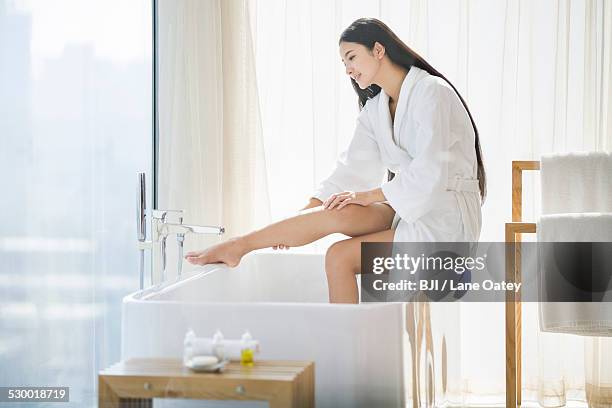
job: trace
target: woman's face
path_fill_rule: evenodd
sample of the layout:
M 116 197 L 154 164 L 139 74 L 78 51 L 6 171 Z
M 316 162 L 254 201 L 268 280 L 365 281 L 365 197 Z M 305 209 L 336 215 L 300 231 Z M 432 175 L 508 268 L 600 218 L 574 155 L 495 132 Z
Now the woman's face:
M 340 55 L 346 69 L 346 74 L 355 80 L 362 90 L 374 83 L 381 64 L 382 55 L 384 55 L 384 49 L 379 43 L 375 43 L 374 49 L 372 51 L 360 44 L 351 42 L 341 42 L 339 46 Z

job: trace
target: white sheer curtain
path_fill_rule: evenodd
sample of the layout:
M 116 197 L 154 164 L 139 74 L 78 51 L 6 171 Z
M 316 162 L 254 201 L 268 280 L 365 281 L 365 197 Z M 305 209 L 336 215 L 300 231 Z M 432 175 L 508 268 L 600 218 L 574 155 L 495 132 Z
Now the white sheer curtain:
M 203 225 L 224 225 L 227 234 L 222 239 L 246 232 L 261 224 L 269 222 L 266 178 L 256 84 L 254 80 L 254 59 L 247 3 L 242 0 L 159 0 L 158 5 L 159 79 L 159 209 L 182 209 L 186 211 L 184 222 Z M 214 236 L 188 236 L 185 245 L 185 251 L 207 247 L 221 238 Z M 168 265 L 176 265 L 176 244 L 168 242 Z M 176 272 L 176 268 L 169 268 L 169 278 Z
M 482 241 L 503 241 L 504 222 L 511 220 L 511 160 L 537 160 L 542 153 L 579 150 L 609 150 L 612 145 L 611 103 L 612 5 L 602 0 L 584 2 L 558 1 L 450 1 L 446 0 L 297 2 L 283 0 L 252 2 L 257 69 L 272 218 L 284 216 L 299 208 L 319 181 L 332 170 L 337 154 L 350 140 L 357 112 L 356 97 L 344 72 L 337 49 L 338 34 L 356 18 L 370 16 L 381 18 L 403 39 L 450 79 L 466 99 L 479 128 L 488 178 L 488 198 L 483 208 Z M 435 406 L 450 404 L 504 404 L 504 304 L 479 304 L 447 305 L 433 304 L 426 310 L 413 311 L 422 319 L 429 315 L 435 382 L 421 381 L 421 398 L 425 401 L 426 387 L 435 397 Z M 528 404 L 557 406 L 570 400 L 585 401 L 585 389 L 589 391 L 592 406 L 609 406 L 612 360 L 610 339 L 539 333 L 536 304 L 523 305 L 523 400 Z M 524 220 L 535 220 L 539 211 L 539 190 L 537 174 L 525 177 Z M 426 344 L 427 324 L 419 320 L 424 340 Z M 445 354 L 446 377 L 442 378 L 442 358 Z

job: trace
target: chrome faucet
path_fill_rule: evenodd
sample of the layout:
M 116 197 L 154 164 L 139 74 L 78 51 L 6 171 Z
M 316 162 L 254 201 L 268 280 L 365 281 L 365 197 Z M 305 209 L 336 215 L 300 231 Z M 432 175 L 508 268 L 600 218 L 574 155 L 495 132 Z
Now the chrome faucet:
M 140 289 L 144 289 L 144 251 L 146 247 L 142 245 L 146 244 L 146 199 L 145 176 L 145 172 L 139 172 L 138 175 L 137 216 L 137 231 L 138 247 L 140 255 L 139 269 L 140 275 Z
M 137 227 L 138 248 L 140 252 L 140 288 L 144 289 L 144 249 L 151 249 L 152 256 L 151 269 L 151 283 L 154 283 L 154 277 L 160 275 L 162 282 L 166 280 L 166 271 L 167 267 L 166 256 L 166 243 L 168 235 L 173 234 L 177 235 L 178 252 L 177 273 L 177 280 L 181 279 L 182 272 L 183 252 L 183 245 L 186 234 L 213 234 L 220 235 L 225 232 L 224 227 L 189 225 L 183 224 L 183 210 L 151 210 L 151 241 L 146 241 L 146 197 L 145 174 L 139 171 L 138 176 Z M 177 215 L 178 222 L 168 222 L 168 215 Z

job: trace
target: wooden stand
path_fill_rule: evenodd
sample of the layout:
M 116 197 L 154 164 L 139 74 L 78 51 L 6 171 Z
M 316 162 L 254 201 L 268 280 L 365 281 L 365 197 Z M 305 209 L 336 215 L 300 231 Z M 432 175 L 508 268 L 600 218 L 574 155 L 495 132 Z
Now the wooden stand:
M 527 170 L 540 170 L 540 161 L 512 161 L 512 223 L 505 223 L 506 259 L 506 282 L 521 283 L 521 256 L 520 245 L 522 233 L 536 233 L 536 223 L 522 223 L 522 171 Z M 506 407 L 517 407 L 521 405 L 521 295 L 520 290 L 516 293 L 510 291 L 506 292 L 505 315 L 506 347 Z
M 237 363 L 228 363 L 223 373 L 196 373 L 183 366 L 181 359 L 155 359 L 132 359 L 118 363 L 99 373 L 98 379 L 99 385 L 99 407 L 118 408 L 128 407 L 151 408 L 153 398 L 179 398 L 225 400 L 259 400 L 268 401 L 270 408 L 314 408 L 314 363 L 299 361 L 256 361 L 254 367 L 244 367 Z

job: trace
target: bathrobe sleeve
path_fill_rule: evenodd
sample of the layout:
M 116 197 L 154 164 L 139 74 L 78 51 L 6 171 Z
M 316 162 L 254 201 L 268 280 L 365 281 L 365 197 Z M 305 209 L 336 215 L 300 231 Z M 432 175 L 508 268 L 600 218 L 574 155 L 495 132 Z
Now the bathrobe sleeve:
M 352 139 L 347 149 L 341 154 L 331 175 L 321 183 L 312 196 L 324 202 L 332 194 L 344 191 L 365 191 L 380 187 L 385 173 L 385 169 L 382 163 L 379 149 L 367 111 L 368 105 L 361 110 L 358 117 L 355 131 Z
M 436 198 L 442 192 L 446 190 L 448 179 L 448 166 L 451 159 L 450 151 L 451 137 L 450 121 L 451 99 L 447 88 L 433 81 L 425 87 L 417 101 L 414 101 L 416 107 L 412 117 L 415 122 L 416 134 L 408 136 L 415 138 L 415 154 L 412 160 L 400 163 L 400 172 L 390 181 L 382 185 L 382 190 L 389 203 L 404 221 L 412 222 L 424 215 L 434 207 Z

